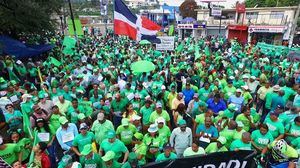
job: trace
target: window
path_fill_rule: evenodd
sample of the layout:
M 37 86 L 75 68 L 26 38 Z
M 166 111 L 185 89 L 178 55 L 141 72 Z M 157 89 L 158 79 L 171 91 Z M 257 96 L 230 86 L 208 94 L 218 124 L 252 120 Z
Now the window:
M 284 12 L 282 12 L 272 11 L 270 17 L 270 19 L 279 19 L 283 18 L 284 14 Z
M 258 12 L 247 12 L 246 14 L 246 18 L 249 19 L 257 19 L 258 17 Z

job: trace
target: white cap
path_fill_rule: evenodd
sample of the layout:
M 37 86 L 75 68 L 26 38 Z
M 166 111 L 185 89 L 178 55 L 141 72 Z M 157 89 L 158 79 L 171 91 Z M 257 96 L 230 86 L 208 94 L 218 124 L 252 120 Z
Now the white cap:
M 142 118 L 138 115 L 134 114 L 132 117 L 133 122 L 134 121 L 139 120 Z
M 242 86 L 240 86 L 246 90 L 248 90 L 250 88 L 246 85 Z
M 249 77 L 254 80 L 257 78 L 254 76 Z
M 230 76 L 229 79 L 231 79 L 231 80 L 235 79 L 234 76 Z
M 161 87 L 161 90 L 165 90 L 166 88 L 163 84 Z
M 100 112 L 102 113 L 98 113 L 97 117 L 97 121 L 98 120 L 102 121 L 104 118 L 104 113 Z
M 241 89 L 237 89 L 236 92 L 240 92 L 241 94 L 242 90 Z
M 159 124 L 160 123 L 164 123 L 165 125 L 165 119 L 162 117 L 160 117 L 156 119 L 156 123 Z
M 244 79 L 248 79 L 249 77 L 249 76 L 245 74 L 241 77 Z

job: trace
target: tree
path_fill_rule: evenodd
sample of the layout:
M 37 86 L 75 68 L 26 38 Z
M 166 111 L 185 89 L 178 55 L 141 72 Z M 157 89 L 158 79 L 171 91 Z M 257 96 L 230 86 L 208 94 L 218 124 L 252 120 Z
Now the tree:
M 274 7 L 279 6 L 277 7 L 288 6 L 297 6 L 299 2 L 299 0 L 246 0 L 245 3 L 246 3 L 246 7 L 256 7 L 254 6 L 261 7 Z
M 13 36 L 16 36 L 21 33 L 36 34 L 43 34 L 47 32 L 55 30 L 56 22 L 54 16 L 59 14 L 64 1 L 62 0 L 25 0 L 27 1 L 21 0 L 0 0 L 0 32 L 5 34 L 9 34 Z
M 194 18 L 195 20 L 197 17 L 197 12 L 195 10 L 197 7 L 197 3 L 193 0 L 185 0 L 180 6 L 179 8 L 180 12 L 183 17 L 183 18 L 190 17 Z

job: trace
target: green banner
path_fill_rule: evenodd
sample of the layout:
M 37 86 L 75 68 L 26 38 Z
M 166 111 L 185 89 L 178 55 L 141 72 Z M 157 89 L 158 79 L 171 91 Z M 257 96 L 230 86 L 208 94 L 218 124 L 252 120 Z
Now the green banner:
M 79 19 L 74 19 L 74 20 L 76 31 L 77 36 L 81 36 L 84 35 L 82 28 L 82 27 L 81 23 Z M 71 19 L 68 19 L 68 25 L 69 35 L 73 36 L 74 35 L 74 31 L 73 24 Z
M 63 53 L 67 55 L 73 55 L 75 51 L 76 40 L 75 39 L 68 36 L 65 36 L 63 42 L 64 49 L 63 47 Z

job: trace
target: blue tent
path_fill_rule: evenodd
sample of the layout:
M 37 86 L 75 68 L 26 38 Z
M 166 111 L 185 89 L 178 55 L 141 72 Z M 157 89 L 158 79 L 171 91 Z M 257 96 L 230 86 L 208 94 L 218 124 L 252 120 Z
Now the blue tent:
M 19 59 L 37 56 L 43 53 L 52 49 L 54 47 L 51 45 L 47 44 L 30 46 L 23 43 L 17 40 L 11 38 L 7 36 L 0 36 L 0 51 L 4 53 L 5 54 L 13 55 L 17 58 Z

